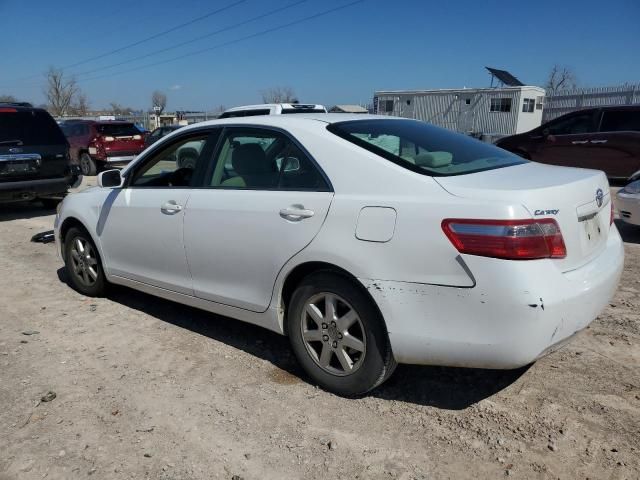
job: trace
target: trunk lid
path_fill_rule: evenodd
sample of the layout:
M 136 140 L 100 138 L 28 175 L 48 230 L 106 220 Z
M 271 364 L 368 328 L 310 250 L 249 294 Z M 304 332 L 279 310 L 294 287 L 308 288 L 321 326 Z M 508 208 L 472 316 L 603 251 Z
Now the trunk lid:
M 481 200 L 493 200 L 512 204 L 517 203 L 523 205 L 535 219 L 552 218 L 558 222 L 567 250 L 567 257 L 553 260 L 562 271 L 569 271 L 580 267 L 595 258 L 605 247 L 610 227 L 610 192 L 607 178 L 602 171 L 551 166 L 532 162 L 520 165 L 465 175 L 433 178 L 446 190 L 456 196 Z
M 141 152 L 144 148 L 144 138 L 141 132 L 131 123 L 113 123 L 111 124 L 99 124 L 96 128 L 101 138 L 101 142 L 108 156 L 121 155 L 135 155 Z

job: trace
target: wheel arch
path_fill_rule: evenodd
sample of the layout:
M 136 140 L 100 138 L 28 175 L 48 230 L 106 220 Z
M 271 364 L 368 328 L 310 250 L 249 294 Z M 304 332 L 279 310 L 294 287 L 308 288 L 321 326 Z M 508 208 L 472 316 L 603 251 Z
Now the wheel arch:
M 85 226 L 83 222 L 76 217 L 70 216 L 65 218 L 60 226 L 60 252 L 63 259 L 64 259 L 64 249 L 65 239 L 66 235 L 71 228 L 76 227 L 81 229 L 85 231 L 91 238 L 94 243 L 98 249 L 98 253 L 101 254 L 97 243 L 91 234 L 90 230 Z
M 341 276 L 349 280 L 367 296 L 377 311 L 383 323 L 385 330 L 388 336 L 388 330 L 385 318 L 378 304 L 365 286 L 351 273 L 347 270 L 339 266 L 332 263 L 321 261 L 308 261 L 297 265 L 288 272 L 285 277 L 279 292 L 278 299 L 279 322 L 283 333 L 286 335 L 287 329 L 287 312 L 291 298 L 295 290 L 304 278 L 320 272 L 330 272 Z

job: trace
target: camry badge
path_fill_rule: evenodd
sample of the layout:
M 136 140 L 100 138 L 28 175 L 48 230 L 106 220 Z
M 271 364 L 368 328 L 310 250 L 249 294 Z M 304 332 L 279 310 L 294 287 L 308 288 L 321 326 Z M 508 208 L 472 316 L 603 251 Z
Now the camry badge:
M 603 203 L 604 196 L 603 191 L 602 189 L 598 188 L 596 192 L 596 202 L 598 207 L 602 207 Z

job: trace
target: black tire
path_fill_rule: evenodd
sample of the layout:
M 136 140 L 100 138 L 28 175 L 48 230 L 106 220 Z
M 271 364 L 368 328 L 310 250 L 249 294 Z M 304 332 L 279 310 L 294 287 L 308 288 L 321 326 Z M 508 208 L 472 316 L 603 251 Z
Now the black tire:
M 53 198 L 39 198 L 39 200 L 43 206 L 46 210 L 55 210 L 60 202 L 61 202 L 61 199 Z
M 383 320 L 377 308 L 362 288 L 344 276 L 330 272 L 318 272 L 307 277 L 302 281 L 293 294 L 287 310 L 287 331 L 294 354 L 305 371 L 313 380 L 324 389 L 339 395 L 349 397 L 363 395 L 379 385 L 389 377 L 396 366 Z M 336 316 L 338 324 L 332 331 L 330 323 L 324 330 L 325 321 L 319 322 L 305 312 L 308 305 L 318 298 L 319 306 L 328 297 L 337 296 Z M 340 314 L 339 308 L 347 312 L 354 310 L 358 320 L 353 326 L 357 330 L 341 330 L 339 319 L 346 318 L 346 314 Z M 362 340 L 364 351 L 353 350 L 339 342 L 346 342 L 346 336 Z M 347 371 L 339 360 L 338 352 L 347 353 L 347 357 L 352 361 L 353 372 Z M 303 329 L 315 337 L 320 336 L 322 340 L 304 340 Z M 331 351 L 322 363 L 324 348 L 329 348 Z M 323 320 L 330 317 L 325 308 L 321 313 Z M 306 327 L 317 324 L 318 333 Z M 326 358 L 330 358 L 330 364 L 326 362 Z
M 83 175 L 88 176 L 95 176 L 97 172 L 97 167 L 95 162 L 88 153 L 85 152 L 80 155 L 79 160 L 80 168 Z
M 105 295 L 108 286 L 99 254 L 95 244 L 86 230 L 76 227 L 72 227 L 66 234 L 64 241 L 64 260 L 70 284 L 75 289 L 79 292 L 87 296 L 94 297 L 100 297 Z M 82 251 L 87 253 L 81 260 L 77 260 L 77 256 L 80 251 L 77 242 L 79 241 L 84 246 Z M 94 276 L 89 270 L 90 267 L 96 275 Z

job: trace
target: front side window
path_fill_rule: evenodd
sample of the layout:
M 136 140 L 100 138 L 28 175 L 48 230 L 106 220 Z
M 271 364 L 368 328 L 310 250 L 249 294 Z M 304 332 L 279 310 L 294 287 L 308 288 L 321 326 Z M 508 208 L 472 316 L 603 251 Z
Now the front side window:
M 131 187 L 184 187 L 189 186 L 198 160 L 204 148 L 208 135 L 203 134 L 180 139 L 156 153 L 136 171 L 130 184 Z
M 593 113 L 584 113 L 586 114 L 581 114 L 559 119 L 553 122 L 547 127 L 549 134 L 556 135 L 584 134 L 593 132 Z
M 628 131 L 640 131 L 640 110 L 630 110 L 626 111 L 604 111 L 600 131 L 605 132 Z
M 510 98 L 490 98 L 490 112 L 511 112 L 512 99 Z
M 298 190 L 327 191 L 329 186 L 312 160 L 288 137 L 282 133 L 265 129 L 256 129 L 232 128 L 226 130 L 221 142 L 214 167 L 208 185 L 212 187 L 239 189 Z
M 535 99 L 525 98 L 523 103 L 523 107 L 522 112 L 527 113 L 533 113 L 535 108 Z
M 430 176 L 450 176 L 470 173 L 521 164 L 527 161 L 495 146 L 481 142 L 470 137 L 463 135 L 422 122 L 402 119 L 404 120 L 359 120 L 334 123 L 327 127 L 329 131 L 367 150 L 410 170 Z

